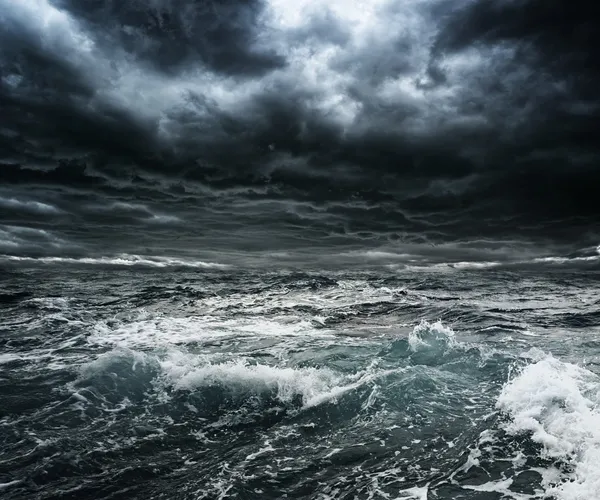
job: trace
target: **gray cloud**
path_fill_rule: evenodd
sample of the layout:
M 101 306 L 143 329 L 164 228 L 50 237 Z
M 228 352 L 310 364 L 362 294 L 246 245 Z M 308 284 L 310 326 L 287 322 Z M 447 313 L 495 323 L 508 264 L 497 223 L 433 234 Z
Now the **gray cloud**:
M 58 214 L 62 211 L 50 204 L 32 200 L 25 200 L 12 197 L 8 198 L 0 197 L 0 207 L 10 210 L 23 211 L 44 214 Z
M 188 210 L 216 201 L 184 186 L 200 186 L 207 192 L 244 192 L 250 198 L 269 185 L 269 196 L 324 205 L 332 201 L 359 199 L 367 203 L 389 203 L 393 208 L 382 214 L 394 228 L 400 212 L 406 232 L 441 225 L 449 232 L 477 234 L 538 226 L 541 232 L 567 238 L 580 227 L 560 230 L 560 222 L 579 217 L 588 227 L 600 216 L 594 202 L 600 182 L 598 120 L 599 116 L 597 35 L 590 7 L 580 2 L 456 0 L 378 0 L 373 2 L 264 0 L 209 2 L 186 0 L 134 1 L 0 0 L 0 104 L 3 116 L 0 125 L 0 179 L 7 185 L 74 189 L 109 199 L 151 207 L 138 213 L 81 213 L 94 219 L 156 222 L 159 227 L 190 218 Z M 369 224 L 356 214 L 347 216 L 351 234 L 353 225 Z M 172 210 L 159 208 L 167 200 L 190 203 Z M 509 220 L 500 228 L 478 220 Z
M 50 252 L 54 252 L 67 253 L 79 250 L 79 246 L 50 231 L 23 226 L 5 225 L 0 225 L 0 253 L 22 253 L 34 255 L 43 255 Z

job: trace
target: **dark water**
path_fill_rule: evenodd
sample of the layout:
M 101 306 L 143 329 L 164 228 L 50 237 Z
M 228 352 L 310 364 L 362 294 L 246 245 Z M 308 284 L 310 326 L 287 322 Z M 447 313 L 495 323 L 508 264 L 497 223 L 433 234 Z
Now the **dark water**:
M 367 499 L 464 499 L 483 500 L 552 498 L 568 500 L 600 498 L 600 281 L 597 270 L 446 270 L 281 272 L 109 266 L 50 262 L 29 267 L 5 264 L 0 279 L 0 497 L 8 499 L 93 498 L 245 499 L 266 498 Z

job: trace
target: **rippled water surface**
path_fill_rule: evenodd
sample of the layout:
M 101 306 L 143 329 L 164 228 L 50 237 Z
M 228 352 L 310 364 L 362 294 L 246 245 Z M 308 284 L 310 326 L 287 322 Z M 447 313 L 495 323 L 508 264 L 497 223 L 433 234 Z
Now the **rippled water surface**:
M 244 499 L 265 498 L 366 499 L 600 499 L 600 284 L 597 271 L 551 270 L 546 272 L 454 269 L 352 272 L 237 271 L 233 269 L 123 268 L 117 266 L 49 264 L 4 268 L 0 278 L 0 498 L 94 498 Z

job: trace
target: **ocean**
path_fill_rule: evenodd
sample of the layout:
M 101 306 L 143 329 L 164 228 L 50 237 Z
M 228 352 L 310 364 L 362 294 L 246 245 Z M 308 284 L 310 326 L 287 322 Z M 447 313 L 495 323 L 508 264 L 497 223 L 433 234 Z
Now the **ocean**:
M 600 286 L 597 267 L 578 268 L 561 262 L 538 267 L 424 266 L 416 268 L 341 266 L 328 269 L 244 268 L 178 261 L 133 259 L 31 260 L 3 260 L 0 283 L 0 497 L 4 499 L 281 499 L 515 499 L 593 500 L 600 490 Z

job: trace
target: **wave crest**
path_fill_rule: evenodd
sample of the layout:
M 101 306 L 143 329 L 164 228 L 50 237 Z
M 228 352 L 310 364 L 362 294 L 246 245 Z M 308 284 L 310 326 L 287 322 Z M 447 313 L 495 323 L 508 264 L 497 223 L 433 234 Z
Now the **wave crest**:
M 339 391 L 342 381 L 340 376 L 329 370 L 310 367 L 304 368 L 278 367 L 260 364 L 249 364 L 243 360 L 236 360 L 227 362 L 207 365 L 196 368 L 180 377 L 176 373 L 170 372 L 175 390 L 193 390 L 201 387 L 214 386 L 226 387 L 230 391 L 261 393 L 266 392 L 274 394 L 276 399 L 285 403 L 291 402 L 301 396 L 303 406 L 311 406 L 325 399 L 329 396 L 334 397 Z
M 542 458 L 558 459 L 567 465 L 572 472 L 565 471 L 558 480 L 547 474 L 544 486 L 548 495 L 553 495 L 562 500 L 578 500 L 596 498 L 600 488 L 600 391 L 600 377 L 584 368 L 548 356 L 525 367 L 519 375 L 504 386 L 497 402 L 497 408 L 509 415 L 512 420 L 504 425 L 507 432 L 514 435 L 528 433 L 532 440 L 542 446 Z

